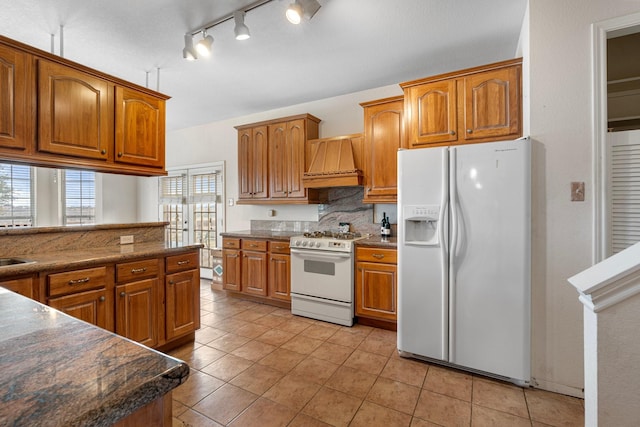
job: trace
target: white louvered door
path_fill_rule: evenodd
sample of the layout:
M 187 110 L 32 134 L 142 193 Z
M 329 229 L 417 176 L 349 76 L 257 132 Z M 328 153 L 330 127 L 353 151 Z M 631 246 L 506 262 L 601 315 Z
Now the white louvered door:
M 609 162 L 607 211 L 608 215 L 608 250 L 606 256 L 610 256 L 640 241 L 640 130 L 616 132 L 608 133 L 608 156 Z

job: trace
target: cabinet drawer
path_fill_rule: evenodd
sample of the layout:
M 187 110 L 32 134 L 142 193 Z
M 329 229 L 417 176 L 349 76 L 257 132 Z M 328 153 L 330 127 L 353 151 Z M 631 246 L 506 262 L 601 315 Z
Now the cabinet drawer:
M 159 271 L 157 259 L 150 259 L 118 264 L 116 264 L 116 279 L 118 283 L 133 281 L 139 279 L 153 277 L 157 276 Z
M 240 239 L 234 238 L 223 238 L 223 248 L 226 249 L 240 249 L 241 245 L 240 243 Z
M 288 241 L 269 241 L 269 250 L 271 253 L 288 254 L 290 253 L 290 246 Z
M 96 288 L 104 287 L 106 278 L 106 266 L 60 273 L 49 274 L 47 277 L 48 287 L 48 296 L 54 296 L 68 294 Z
M 381 263 L 396 264 L 397 262 L 397 250 L 393 249 L 374 248 L 356 247 L 356 260 L 359 261 L 377 262 Z
M 263 240 L 254 240 L 242 239 L 241 246 L 243 250 L 247 250 L 256 251 L 266 252 L 267 250 L 267 241 Z
M 168 273 L 198 268 L 199 266 L 199 252 L 193 252 L 189 253 L 186 253 L 179 255 L 170 256 L 166 257 L 166 270 Z

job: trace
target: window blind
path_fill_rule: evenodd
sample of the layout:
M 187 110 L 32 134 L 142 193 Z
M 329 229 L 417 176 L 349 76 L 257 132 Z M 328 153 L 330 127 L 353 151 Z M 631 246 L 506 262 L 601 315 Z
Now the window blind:
M 34 202 L 33 179 L 33 171 L 32 167 L 24 165 L 0 164 L 0 226 L 5 227 L 9 227 L 32 226 L 34 222 Z
M 95 187 L 95 172 L 91 171 L 64 170 L 64 216 L 63 220 L 65 225 L 80 224 L 91 224 L 95 223 L 96 194 Z
M 612 253 L 616 253 L 640 241 L 640 137 L 635 140 L 628 138 L 611 138 L 610 156 L 610 236 Z

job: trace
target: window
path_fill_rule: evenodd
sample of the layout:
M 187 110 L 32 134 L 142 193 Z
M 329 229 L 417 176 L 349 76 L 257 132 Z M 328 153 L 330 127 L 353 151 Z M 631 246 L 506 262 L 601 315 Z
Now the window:
M 66 225 L 75 225 L 94 224 L 96 209 L 95 172 L 89 171 L 63 170 L 63 181 L 64 185 L 63 200 L 64 211 L 63 222 Z
M 169 176 L 160 178 L 160 193 L 161 217 L 163 221 L 169 223 L 165 230 L 165 241 L 172 244 L 183 244 L 183 229 L 185 228 L 183 222 L 183 205 L 185 201 L 184 191 L 185 187 L 186 173 L 174 176 Z
M 29 227 L 34 225 L 34 186 L 33 171 L 32 167 L 23 165 L 0 164 L 0 227 Z

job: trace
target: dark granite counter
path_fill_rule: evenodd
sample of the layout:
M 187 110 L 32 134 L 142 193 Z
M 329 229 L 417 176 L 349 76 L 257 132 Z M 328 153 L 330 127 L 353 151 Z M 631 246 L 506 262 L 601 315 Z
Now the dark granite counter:
M 397 248 L 397 237 L 391 237 L 384 239 L 379 236 L 371 236 L 367 238 L 356 241 L 356 246 L 373 247 L 377 247 L 393 249 Z
M 0 278 L 60 269 L 77 269 L 99 264 L 125 261 L 131 259 L 146 257 L 155 257 L 175 254 L 203 247 L 201 244 L 174 246 L 161 242 L 153 243 L 140 243 L 125 245 L 114 245 L 99 247 L 92 247 L 81 250 L 58 250 L 49 252 L 21 254 L 12 254 L 11 257 L 31 261 L 27 263 L 4 266 L 0 267 Z
M 189 366 L 183 362 L 66 315 L 47 306 L 0 288 L 0 402 L 0 425 L 25 426 L 107 426 L 133 413 L 147 404 L 163 396 L 185 381 L 189 374 Z
M 224 237 L 237 238 L 256 238 L 274 240 L 288 241 L 293 236 L 301 235 L 304 232 L 300 231 L 296 232 L 292 231 L 280 231 L 258 230 L 241 230 L 243 231 L 224 232 L 219 234 Z

